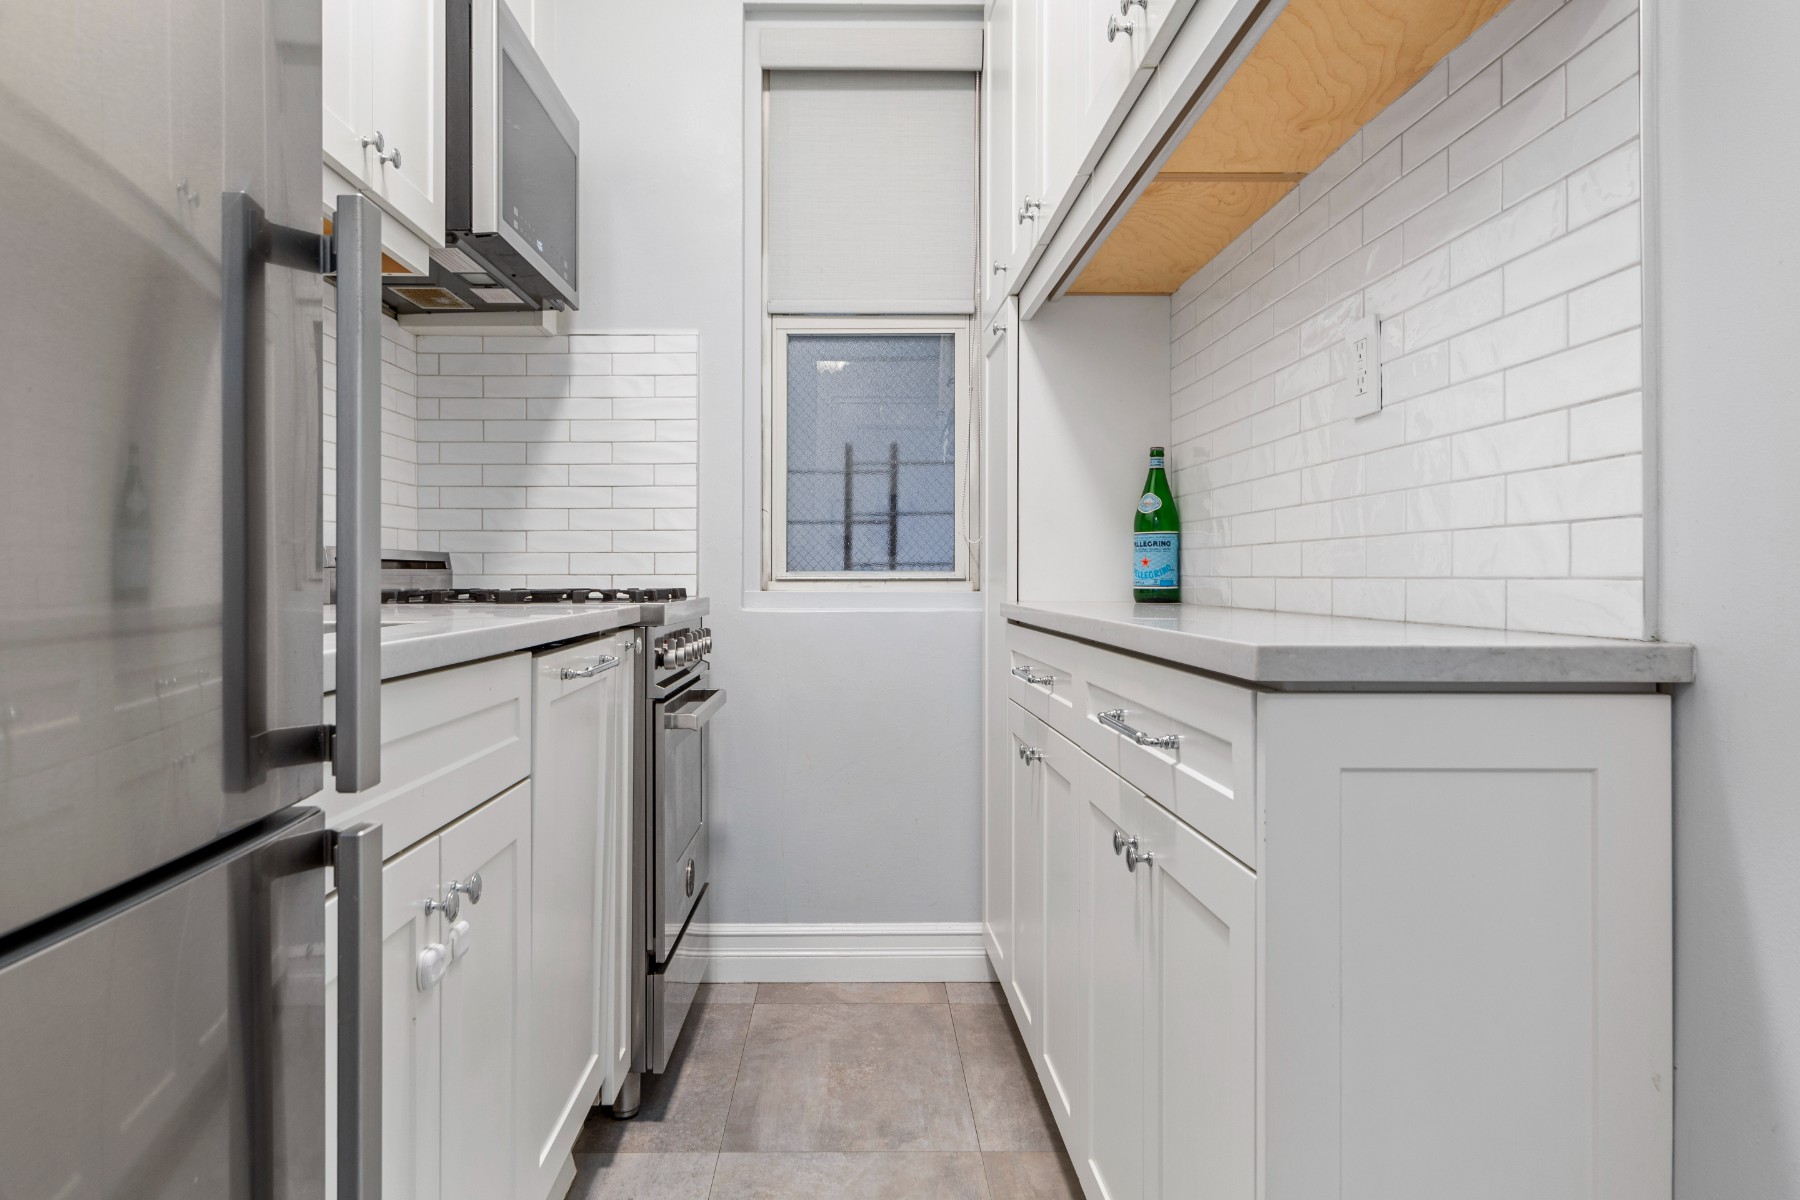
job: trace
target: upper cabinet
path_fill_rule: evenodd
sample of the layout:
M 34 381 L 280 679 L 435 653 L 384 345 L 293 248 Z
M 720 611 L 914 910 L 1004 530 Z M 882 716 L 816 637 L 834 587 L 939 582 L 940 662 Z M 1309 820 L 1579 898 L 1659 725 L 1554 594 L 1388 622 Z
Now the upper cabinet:
M 990 251 L 983 306 L 990 319 L 1030 268 L 1044 216 L 1042 95 L 1041 16 L 1045 0 L 997 0 L 990 11 L 984 91 L 987 125 L 984 143 L 984 175 L 987 189 L 985 241 Z
M 323 150 L 326 164 L 345 181 L 376 200 L 393 220 L 430 246 L 444 245 L 445 192 L 445 7 L 439 0 L 325 0 L 323 7 Z M 405 265 L 419 271 L 429 267 L 405 251 L 404 235 L 390 246 Z
M 1137 30 L 1142 17 L 1121 14 L 1119 0 L 1057 0 L 1042 7 L 1042 95 L 1044 198 L 1048 217 L 1058 217 L 1089 174 L 1144 81 L 1138 74 Z M 1052 222 L 1039 218 L 1046 234 Z

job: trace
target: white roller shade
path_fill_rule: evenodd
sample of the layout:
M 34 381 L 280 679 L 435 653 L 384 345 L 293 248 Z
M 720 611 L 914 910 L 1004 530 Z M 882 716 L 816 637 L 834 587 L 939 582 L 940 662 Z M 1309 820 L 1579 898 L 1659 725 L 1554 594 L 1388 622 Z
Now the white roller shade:
M 967 73 L 862 71 L 770 71 L 765 151 L 768 309 L 777 314 L 961 314 L 974 312 L 975 199 L 976 76 Z

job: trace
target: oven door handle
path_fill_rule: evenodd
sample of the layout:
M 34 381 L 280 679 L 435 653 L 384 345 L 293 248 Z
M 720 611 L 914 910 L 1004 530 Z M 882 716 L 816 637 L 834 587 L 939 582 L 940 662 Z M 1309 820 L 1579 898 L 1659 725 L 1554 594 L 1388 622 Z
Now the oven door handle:
M 663 719 L 663 728 L 668 729 L 698 730 L 706 724 L 726 702 L 727 694 L 724 689 L 697 691 L 690 694 L 704 698 L 698 704 L 690 708 L 665 712 Z

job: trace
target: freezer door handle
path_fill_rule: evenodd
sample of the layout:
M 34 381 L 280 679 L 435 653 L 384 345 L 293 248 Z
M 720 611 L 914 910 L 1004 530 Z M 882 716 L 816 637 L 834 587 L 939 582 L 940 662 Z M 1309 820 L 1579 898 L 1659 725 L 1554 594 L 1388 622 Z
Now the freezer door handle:
M 340 195 L 331 233 L 337 276 L 337 471 L 336 522 L 337 526 L 336 729 L 333 741 L 333 769 L 338 793 L 352 793 L 372 787 L 380 781 L 380 424 L 381 342 L 380 338 L 381 216 L 373 201 L 362 195 Z
M 334 834 L 333 863 L 338 898 L 337 1129 L 337 1200 L 380 1200 L 381 1164 L 381 984 L 382 826 L 363 823 Z

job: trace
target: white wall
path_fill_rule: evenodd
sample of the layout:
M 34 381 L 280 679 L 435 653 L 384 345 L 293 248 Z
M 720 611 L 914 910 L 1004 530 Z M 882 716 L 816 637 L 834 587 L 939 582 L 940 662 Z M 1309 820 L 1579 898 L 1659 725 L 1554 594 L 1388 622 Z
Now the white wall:
M 1698 680 L 1676 696 L 1676 1177 L 1680 1200 L 1800 1196 L 1800 807 L 1793 746 L 1800 719 L 1800 613 L 1800 385 L 1791 353 L 1800 324 L 1800 241 L 1794 215 L 1800 172 L 1790 125 L 1800 108 L 1800 77 L 1792 56 L 1800 41 L 1800 4 L 1707 0 L 1650 0 L 1646 12 L 1658 19 L 1661 221 L 1661 391 L 1662 633 L 1698 645 Z
M 1637 0 L 1515 0 L 1363 129 L 1180 290 L 1173 304 L 1173 480 L 1184 522 L 1184 596 L 1234 606 L 1527 630 L 1637 637 L 1644 631 Z M 1368 314 L 1382 318 L 1383 410 L 1357 419 L 1346 412 L 1344 329 Z
M 759 435 L 760 396 L 745 393 L 744 358 L 743 19 L 738 0 L 669 0 L 648 21 L 642 4 L 600 0 L 560 8 L 557 76 L 583 124 L 583 302 L 570 333 L 630 328 L 692 329 L 699 337 L 699 587 L 712 598 L 716 678 L 731 700 L 713 727 L 709 778 L 714 840 L 714 923 L 973 923 L 979 921 L 979 612 L 766 610 L 744 585 L 760 549 L 745 537 L 745 453 Z

